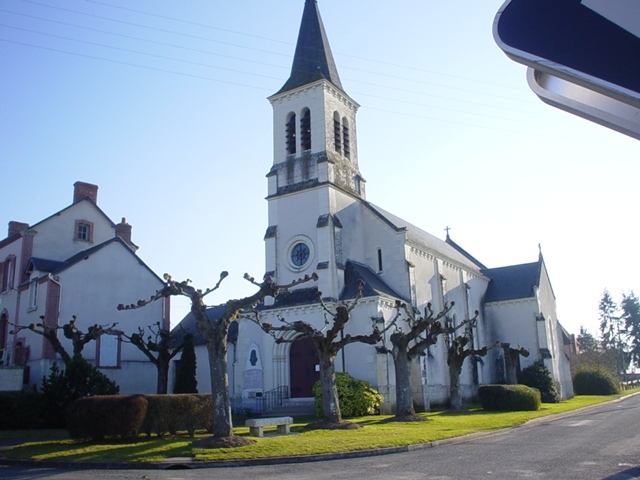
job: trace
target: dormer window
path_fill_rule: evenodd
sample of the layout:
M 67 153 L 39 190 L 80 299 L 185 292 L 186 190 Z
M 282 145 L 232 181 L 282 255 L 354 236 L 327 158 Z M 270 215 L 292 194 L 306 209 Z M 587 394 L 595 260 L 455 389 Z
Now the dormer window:
M 296 154 L 296 115 L 293 113 L 291 113 L 288 118 L 286 125 L 286 150 L 287 154 Z
M 75 232 L 74 239 L 78 241 L 82 241 L 91 243 L 93 240 L 93 223 L 89 222 L 85 220 L 76 220 L 75 228 Z
M 302 151 L 309 150 L 311 149 L 311 124 L 310 111 L 309 109 L 305 109 L 302 116 L 300 124 L 301 130 L 301 145 Z

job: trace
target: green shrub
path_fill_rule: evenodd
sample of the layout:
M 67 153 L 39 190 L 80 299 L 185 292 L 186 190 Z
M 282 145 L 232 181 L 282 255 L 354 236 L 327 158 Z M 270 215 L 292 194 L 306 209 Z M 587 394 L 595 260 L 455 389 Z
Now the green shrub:
M 148 402 L 147 413 L 141 431 L 149 435 L 153 433 L 162 436 L 169 434 L 174 434 L 179 431 L 186 430 L 192 438 L 198 429 L 205 429 L 209 432 L 213 432 L 213 419 L 212 398 L 211 394 L 175 394 L 171 395 L 143 395 Z
M 536 411 L 540 409 L 541 403 L 541 396 L 539 390 L 523 385 L 483 385 L 479 387 L 478 394 L 482 406 L 484 410 L 495 411 Z
M 618 379 L 606 369 L 597 367 L 586 367 L 579 370 L 574 374 L 573 381 L 574 393 L 577 395 L 612 395 L 620 392 L 620 385 Z
M 196 358 L 193 341 L 193 335 L 187 334 L 184 341 L 184 345 L 178 365 L 175 382 L 173 389 L 173 394 L 192 393 L 198 393 L 197 387 L 196 370 Z
M 2 392 L 0 395 L 0 429 L 4 430 L 27 429 L 33 429 L 44 428 L 45 424 L 42 413 L 43 405 L 43 398 L 41 394 L 34 392 Z
M 82 398 L 74 401 L 67 407 L 67 429 L 72 439 L 90 439 L 97 441 L 110 437 L 119 437 L 125 439 L 136 438 L 142 426 L 146 414 L 148 402 L 142 395 L 114 395 L 110 396 L 95 396 Z
M 82 358 L 76 357 L 71 362 L 64 370 L 60 370 L 56 365 L 52 365 L 50 377 L 43 377 L 42 386 L 44 418 L 46 422 L 46 426 L 50 428 L 64 428 L 66 407 L 75 400 L 89 396 L 104 395 L 116 395 L 120 392 L 118 385 Z
M 384 399 L 378 391 L 371 387 L 370 382 L 355 379 L 346 373 L 338 372 L 336 375 L 336 383 L 341 414 L 345 417 L 354 417 L 368 415 L 373 415 L 379 413 L 380 406 Z M 314 383 L 313 390 L 315 401 L 315 412 L 318 417 L 322 417 L 322 403 L 320 381 Z
M 559 403 L 561 398 L 550 372 L 544 364 L 543 360 L 538 360 L 521 371 L 519 377 L 519 383 L 539 390 L 541 395 L 541 401 L 544 403 Z

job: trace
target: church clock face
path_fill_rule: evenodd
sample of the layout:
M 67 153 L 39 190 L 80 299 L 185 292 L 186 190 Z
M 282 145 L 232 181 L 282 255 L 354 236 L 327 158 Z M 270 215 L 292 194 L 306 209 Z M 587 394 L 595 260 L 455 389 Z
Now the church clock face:
M 297 267 L 301 267 L 306 264 L 309 259 L 310 255 L 310 251 L 308 246 L 304 242 L 296 243 L 291 251 L 291 261 L 293 265 Z

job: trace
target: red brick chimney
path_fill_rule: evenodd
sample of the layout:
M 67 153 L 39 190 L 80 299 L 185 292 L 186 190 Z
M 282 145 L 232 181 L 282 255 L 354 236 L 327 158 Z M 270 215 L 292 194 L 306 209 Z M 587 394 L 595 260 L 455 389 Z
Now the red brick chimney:
M 83 182 L 77 181 L 74 185 L 74 191 L 73 204 L 87 197 L 97 204 L 97 195 L 98 187 L 99 186 Z
M 15 221 L 10 221 L 8 225 L 8 236 L 12 236 L 13 234 L 17 233 L 23 229 L 29 227 L 29 224 Z
M 115 230 L 116 236 L 120 237 L 123 241 L 133 249 L 137 250 L 138 247 L 133 244 L 131 240 L 132 226 L 126 222 L 126 218 L 123 217 L 120 223 L 115 226 Z

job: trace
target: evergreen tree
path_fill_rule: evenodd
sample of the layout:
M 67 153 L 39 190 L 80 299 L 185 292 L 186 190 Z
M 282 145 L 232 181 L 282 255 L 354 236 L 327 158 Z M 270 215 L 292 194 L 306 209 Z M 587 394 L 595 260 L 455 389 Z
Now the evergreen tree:
M 581 325 L 579 334 L 577 340 L 581 353 L 592 352 L 596 352 L 600 350 L 600 346 L 598 340 L 591 333 L 587 331 L 585 327 Z
M 617 349 L 620 345 L 620 338 L 623 326 L 618 310 L 618 306 L 606 288 L 599 305 L 600 332 L 602 345 L 604 349 Z
M 197 387 L 196 370 L 196 358 L 193 341 L 193 336 L 190 334 L 186 334 L 184 340 L 184 344 L 176 375 L 176 378 L 173 390 L 173 394 L 186 393 L 198 393 Z
M 632 290 L 628 295 L 623 294 L 621 305 L 622 314 L 621 318 L 624 323 L 624 327 L 630 356 L 629 360 L 633 362 L 636 366 L 640 366 L 640 301 Z

